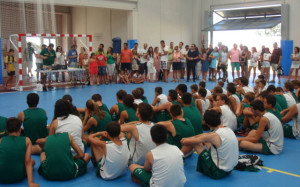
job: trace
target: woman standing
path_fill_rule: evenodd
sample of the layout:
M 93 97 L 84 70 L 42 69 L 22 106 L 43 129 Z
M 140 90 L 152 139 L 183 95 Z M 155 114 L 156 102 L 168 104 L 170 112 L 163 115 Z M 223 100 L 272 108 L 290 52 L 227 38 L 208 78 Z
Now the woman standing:
M 266 79 L 264 80 L 269 81 L 270 65 L 271 58 L 271 54 L 269 50 L 269 48 L 265 48 L 265 49 L 262 59 L 263 63 L 262 64 L 261 71 L 261 75 L 264 75 Z
M 172 62 L 173 74 L 173 78 L 172 82 L 176 82 L 177 77 L 178 78 L 178 82 L 181 82 L 180 78 L 180 74 L 182 63 L 181 65 L 181 60 L 183 57 L 178 47 L 179 46 L 175 46 L 175 49 L 172 56 Z
M 209 80 L 216 81 L 216 73 L 217 61 L 218 53 L 218 49 L 216 46 L 213 51 L 213 52 L 208 56 L 212 59 L 209 67 L 209 76 Z M 211 77 L 213 78 L 210 79 L 210 77 Z
M 147 66 L 147 71 L 148 69 L 147 75 L 149 82 L 152 82 L 156 80 L 156 69 L 154 65 L 154 53 L 153 48 L 151 45 L 148 49 L 147 53 L 145 55 L 146 59 L 148 59 Z M 152 75 L 153 78 L 151 80 L 151 73 Z
M 294 53 L 291 56 L 292 64 L 289 76 L 289 81 L 292 74 L 295 71 L 293 70 L 297 71 L 295 73 L 295 79 L 297 79 L 298 75 L 298 70 L 300 66 L 300 62 L 299 59 L 300 61 L 299 47 L 295 47 L 294 49 Z
M 252 53 L 250 59 L 250 64 L 249 69 L 248 80 L 250 77 L 251 72 L 252 68 L 254 72 L 253 76 L 253 80 L 252 82 L 253 84 L 256 76 L 256 68 L 258 64 L 259 58 L 259 53 L 257 51 L 256 47 L 252 47 Z
M 56 68 L 57 70 L 61 70 L 64 69 L 64 65 L 66 68 L 67 64 L 65 60 L 65 55 L 63 51 L 62 52 L 62 48 L 61 46 L 57 46 L 56 51 Z M 56 82 L 58 82 L 59 76 L 59 72 L 55 72 Z M 65 72 L 61 72 L 62 76 L 62 82 L 65 82 Z
M 108 80 L 111 84 L 114 80 L 115 82 L 115 64 L 116 54 L 113 53 L 113 48 L 111 47 L 109 47 L 107 51 L 107 68 Z
M 154 66 L 156 70 L 156 76 L 158 80 L 160 80 L 162 79 L 159 79 L 160 71 L 160 62 L 159 49 L 160 48 L 156 47 L 154 49 L 154 56 L 153 54 L 154 58 Z
M 223 73 L 223 82 L 228 81 L 227 78 L 228 78 L 228 74 L 227 70 L 228 66 L 228 48 L 225 46 L 223 46 L 222 49 L 220 61 L 219 64 L 220 62 L 220 67 Z
M 84 55 L 87 54 L 86 49 L 83 47 L 80 48 L 79 61 L 79 68 L 83 68 L 83 63 Z
M 203 46 L 201 49 L 201 53 L 202 53 L 200 57 L 199 58 L 201 59 L 202 67 L 201 65 L 202 79 L 204 81 L 206 81 L 207 77 L 207 73 L 209 68 L 208 56 L 207 54 L 209 50 L 210 49 L 205 49 Z

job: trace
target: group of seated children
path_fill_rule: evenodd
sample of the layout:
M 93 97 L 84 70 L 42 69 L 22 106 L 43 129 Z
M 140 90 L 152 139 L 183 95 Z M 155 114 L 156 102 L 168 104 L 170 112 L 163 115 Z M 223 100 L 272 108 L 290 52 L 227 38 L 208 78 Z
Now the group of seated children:
M 47 127 L 47 115 L 45 110 L 38 108 L 39 96 L 34 93 L 28 94 L 27 99 L 28 108 L 20 113 L 17 118 L 8 118 L 0 117 L 0 183 L 15 183 L 20 181 L 27 175 L 29 186 L 39 186 L 33 182 L 32 169 L 34 162 L 31 158 L 31 154 L 40 155 L 40 163 L 38 173 L 48 180 L 69 180 L 83 175 L 87 169 L 87 164 L 91 160 L 96 169 L 96 175 L 105 180 L 112 180 L 125 174 L 129 166 L 133 181 L 146 186 L 184 186 L 186 179 L 183 165 L 183 161 L 196 151 L 198 155 L 197 166 L 197 171 L 215 179 L 222 178 L 230 174 L 238 162 L 239 149 L 265 154 L 279 154 L 283 151 L 284 137 L 300 139 L 300 103 L 298 103 L 300 85 L 298 81 L 286 82 L 283 89 L 272 85 L 266 85 L 266 81 L 261 77 L 257 80 L 254 88 L 248 85 L 248 78 L 234 79 L 234 83 L 228 83 L 225 90 L 223 81 L 219 83 L 212 91 L 207 90 L 204 82 L 191 86 L 191 93 L 187 92 L 188 88 L 185 84 L 180 84 L 165 95 L 161 87 L 155 87 L 155 98 L 150 106 L 142 88 L 137 88 L 132 91 L 132 95 L 123 90 L 119 90 L 116 94 L 117 104 L 112 106 L 109 111 L 100 94 L 95 94 L 86 103 L 85 108 L 78 108 L 73 105 L 71 95 L 66 95 L 55 103 L 54 118 Z M 85 153 L 87 146 L 90 146 L 91 154 Z M 202 130 L 213 130 L 207 133 Z M 292 125 L 286 124 L 292 120 Z M 236 137 L 235 133 L 242 136 Z

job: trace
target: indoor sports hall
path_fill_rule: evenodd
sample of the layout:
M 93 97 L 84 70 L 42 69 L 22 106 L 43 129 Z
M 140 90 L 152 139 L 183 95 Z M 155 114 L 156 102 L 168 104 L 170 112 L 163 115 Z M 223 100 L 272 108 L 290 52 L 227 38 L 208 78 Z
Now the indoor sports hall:
M 300 80 L 297 75 L 300 64 L 299 46 L 300 42 L 299 29 L 300 1 L 292 0 L 232 0 L 228 1 L 214 0 L 84 0 L 0 0 L 0 166 L 0 186 L 165 186 L 264 186 L 300 185 L 300 145 Z M 112 178 L 105 179 L 102 168 L 105 164 L 117 162 L 111 155 L 110 144 L 117 146 L 122 136 L 112 137 L 109 130 L 85 130 L 91 118 L 95 118 L 96 126 L 100 125 L 97 114 L 90 111 L 87 102 L 92 102 L 101 112 L 105 110 L 99 106 L 107 105 L 108 111 L 104 114 L 120 125 L 121 133 L 124 126 L 137 126 L 144 121 L 140 110 L 141 104 L 136 102 L 144 97 L 152 110 L 149 120 L 153 126 L 161 126 L 168 131 L 167 143 L 155 143 L 155 135 L 151 134 L 155 147 L 149 151 L 141 167 L 150 175 L 145 184 L 141 176 L 129 170 L 133 157 L 130 143 L 135 135 L 126 130 L 125 136 L 126 148 L 130 153 L 130 158 L 124 173 Z M 179 105 L 183 120 L 193 125 L 192 120 L 186 118 L 184 107 L 193 106 L 200 115 L 201 134 L 194 133 L 195 137 L 178 135 L 180 147 L 168 139 L 173 136 L 170 127 L 178 134 L 180 133 L 173 121 L 179 120 L 172 111 L 173 105 Z M 25 124 L 27 120 L 38 125 L 39 115 L 30 120 L 26 111 L 37 107 L 30 107 L 28 96 L 33 93 L 38 95 L 38 108 L 45 110 L 47 135 L 35 139 L 28 154 L 28 141 L 32 141 Z M 66 118 L 70 115 L 80 119 L 80 140 L 85 146 L 82 151 L 71 132 L 72 120 L 64 132 L 55 132 L 65 119 L 58 117 L 58 109 L 56 105 L 58 101 L 66 103 L 71 108 L 59 109 L 63 113 L 68 110 Z M 233 166 L 224 177 L 214 178 L 209 174 L 226 171 L 219 167 L 232 157 L 236 157 L 241 155 L 256 155 L 255 160 L 247 159 L 248 165 L 241 170 Z M 227 105 L 237 122 L 236 128 L 232 129 L 223 124 L 215 127 L 210 124 L 209 111 L 216 111 L 218 120 L 223 123 L 226 113 L 222 109 L 222 105 Z M 200 158 L 197 148 L 191 148 L 190 155 L 185 153 L 183 140 L 197 138 L 210 155 L 211 163 L 203 161 L 199 164 Z M 54 159 L 61 154 L 69 157 L 76 171 L 73 177 L 65 180 L 62 172 L 64 160 Z M 229 129 L 233 136 L 238 153 L 234 155 L 222 147 L 229 141 L 217 132 L 224 128 Z M 67 149 L 59 154 L 48 153 L 50 143 L 59 135 L 65 133 L 74 138 L 68 139 L 68 143 L 63 142 L 52 145 L 54 152 L 67 143 Z M 157 148 L 163 145 L 175 147 L 180 153 L 180 159 L 170 164 L 174 156 L 166 151 L 157 152 Z M 90 155 L 90 160 L 86 164 L 84 174 L 79 176 L 79 166 L 75 160 L 85 160 L 77 157 L 81 152 Z M 105 150 L 99 161 L 95 156 L 93 138 L 105 145 Z M 58 162 L 51 174 L 60 176 L 49 179 L 40 171 L 51 172 L 45 169 L 46 164 Z M 129 95 L 133 98 L 134 112 L 130 114 L 124 98 Z M 172 170 L 172 165 L 178 165 L 183 168 L 184 180 L 176 184 L 171 182 L 180 180 L 180 171 Z M 169 119 L 159 121 L 154 117 L 158 113 L 167 113 Z M 287 105 L 284 109 L 274 95 L 280 95 Z M 14 120 L 23 125 L 17 129 L 10 127 Z M 123 89 L 127 94 L 120 100 L 116 94 Z M 100 93 L 100 105 L 91 97 Z M 278 133 L 274 135 L 274 123 L 280 123 Z M 205 113 L 202 100 L 208 100 L 209 105 Z M 176 92 L 176 99 L 171 99 L 170 90 Z M 111 172 L 119 171 L 119 166 L 113 165 Z M 70 95 L 72 100 L 62 101 L 65 95 Z M 123 121 L 121 116 L 126 110 L 127 120 Z M 252 131 L 252 118 L 258 127 Z M 209 169 L 199 172 L 200 164 Z M 189 97 L 192 101 L 186 105 L 184 97 Z M 211 140 L 205 136 L 218 136 L 217 140 Z M 245 161 L 238 157 L 235 166 Z M 135 95 L 138 88 L 142 88 L 143 92 L 139 91 L 140 97 Z M 237 95 L 239 101 L 232 101 L 233 95 Z M 38 146 L 39 150 L 35 155 L 33 146 Z M 122 114 L 119 103 L 125 104 Z M 281 119 L 274 114 L 269 110 L 275 110 Z M 129 121 L 130 115 L 134 115 L 136 119 Z M 33 160 L 35 164 L 26 162 L 28 158 Z M 165 103 L 171 103 L 170 107 L 164 108 Z M 93 133 L 106 133 L 95 137 Z M 112 109 L 118 107 L 119 115 Z M 253 146 L 243 146 L 246 141 Z M 78 147 L 80 153 L 73 146 L 73 142 Z M 120 158 L 128 153 L 120 152 Z M 159 160 L 158 156 L 165 156 L 164 160 Z M 140 140 L 142 131 L 137 130 Z M 261 144 L 257 150 L 252 147 Z M 158 96 L 164 95 L 165 101 Z M 287 127 L 292 135 L 288 136 Z M 201 93 L 206 90 L 203 99 Z M 277 144 L 281 137 L 281 146 Z M 259 108 L 255 103 L 262 103 Z M 21 169 L 23 175 L 18 177 Z M 17 152 L 21 146 L 23 151 Z M 272 148 L 280 151 L 275 153 Z M 212 150 L 217 150 L 214 156 Z M 276 109 L 277 104 L 281 110 Z

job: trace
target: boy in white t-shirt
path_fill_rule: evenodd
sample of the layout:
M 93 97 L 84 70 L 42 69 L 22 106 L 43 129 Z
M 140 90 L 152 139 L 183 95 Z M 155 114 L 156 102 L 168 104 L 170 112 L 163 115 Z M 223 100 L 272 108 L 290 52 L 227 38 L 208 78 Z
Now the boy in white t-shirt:
M 215 179 L 219 179 L 229 175 L 234 168 L 238 162 L 238 156 L 239 152 L 237 139 L 233 131 L 229 127 L 224 127 L 221 123 L 220 115 L 217 111 L 213 110 L 208 110 L 204 115 L 204 119 L 206 123 L 213 131 L 213 132 L 197 135 L 193 137 L 187 138 L 183 138 L 181 141 L 182 145 L 189 146 L 193 146 L 198 155 L 197 171 L 202 173 L 210 177 Z M 205 148 L 205 143 L 207 148 Z
M 105 180 L 111 180 L 116 178 L 126 173 L 128 167 L 128 163 L 130 155 L 127 144 L 126 138 L 120 136 L 120 125 L 116 122 L 110 122 L 107 126 L 105 133 L 104 131 L 89 135 L 88 141 L 91 145 L 92 160 L 93 164 L 97 166 L 96 175 L 100 177 Z M 102 141 L 103 137 L 107 138 L 111 141 Z M 98 136 L 102 136 L 99 139 Z
M 163 92 L 162 87 L 156 87 L 155 90 L 155 97 L 152 103 L 152 106 L 159 106 L 165 103 L 166 102 L 168 102 L 168 99 L 166 95 L 161 92 Z
M 137 114 L 139 121 L 136 121 L 132 122 L 122 125 L 121 130 L 121 132 L 126 133 L 127 133 L 127 138 L 130 139 L 129 147 L 130 151 L 130 161 L 128 162 L 143 165 L 145 161 L 146 154 L 152 149 L 155 148 L 155 144 L 152 142 L 150 132 L 151 127 L 155 124 L 149 120 L 151 119 L 153 113 L 153 109 L 152 106 L 146 103 L 142 103 L 138 105 Z
M 183 164 L 183 154 L 176 146 L 170 145 L 166 143 L 167 137 L 167 130 L 164 126 L 160 125 L 156 125 L 151 128 L 150 132 L 153 141 L 156 145 L 156 147 L 146 154 L 146 160 L 144 165 L 131 164 L 129 168 L 133 176 L 133 180 L 146 186 L 152 186 L 150 187 L 158 186 L 162 186 L 183 187 L 186 181 Z
M 135 71 L 132 78 L 132 82 L 136 84 L 144 83 L 144 79 L 141 73 L 140 75 L 138 71 Z

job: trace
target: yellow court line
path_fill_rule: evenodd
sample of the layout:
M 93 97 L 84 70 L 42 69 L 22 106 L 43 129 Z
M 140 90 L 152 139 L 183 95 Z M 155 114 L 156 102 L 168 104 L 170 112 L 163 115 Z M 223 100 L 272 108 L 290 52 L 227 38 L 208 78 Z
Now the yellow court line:
M 295 174 L 283 171 L 282 171 L 275 169 L 270 168 L 262 166 L 262 168 L 269 170 L 266 172 L 270 173 L 274 171 L 277 172 L 288 175 L 296 177 L 299 177 L 300 179 L 300 175 Z

